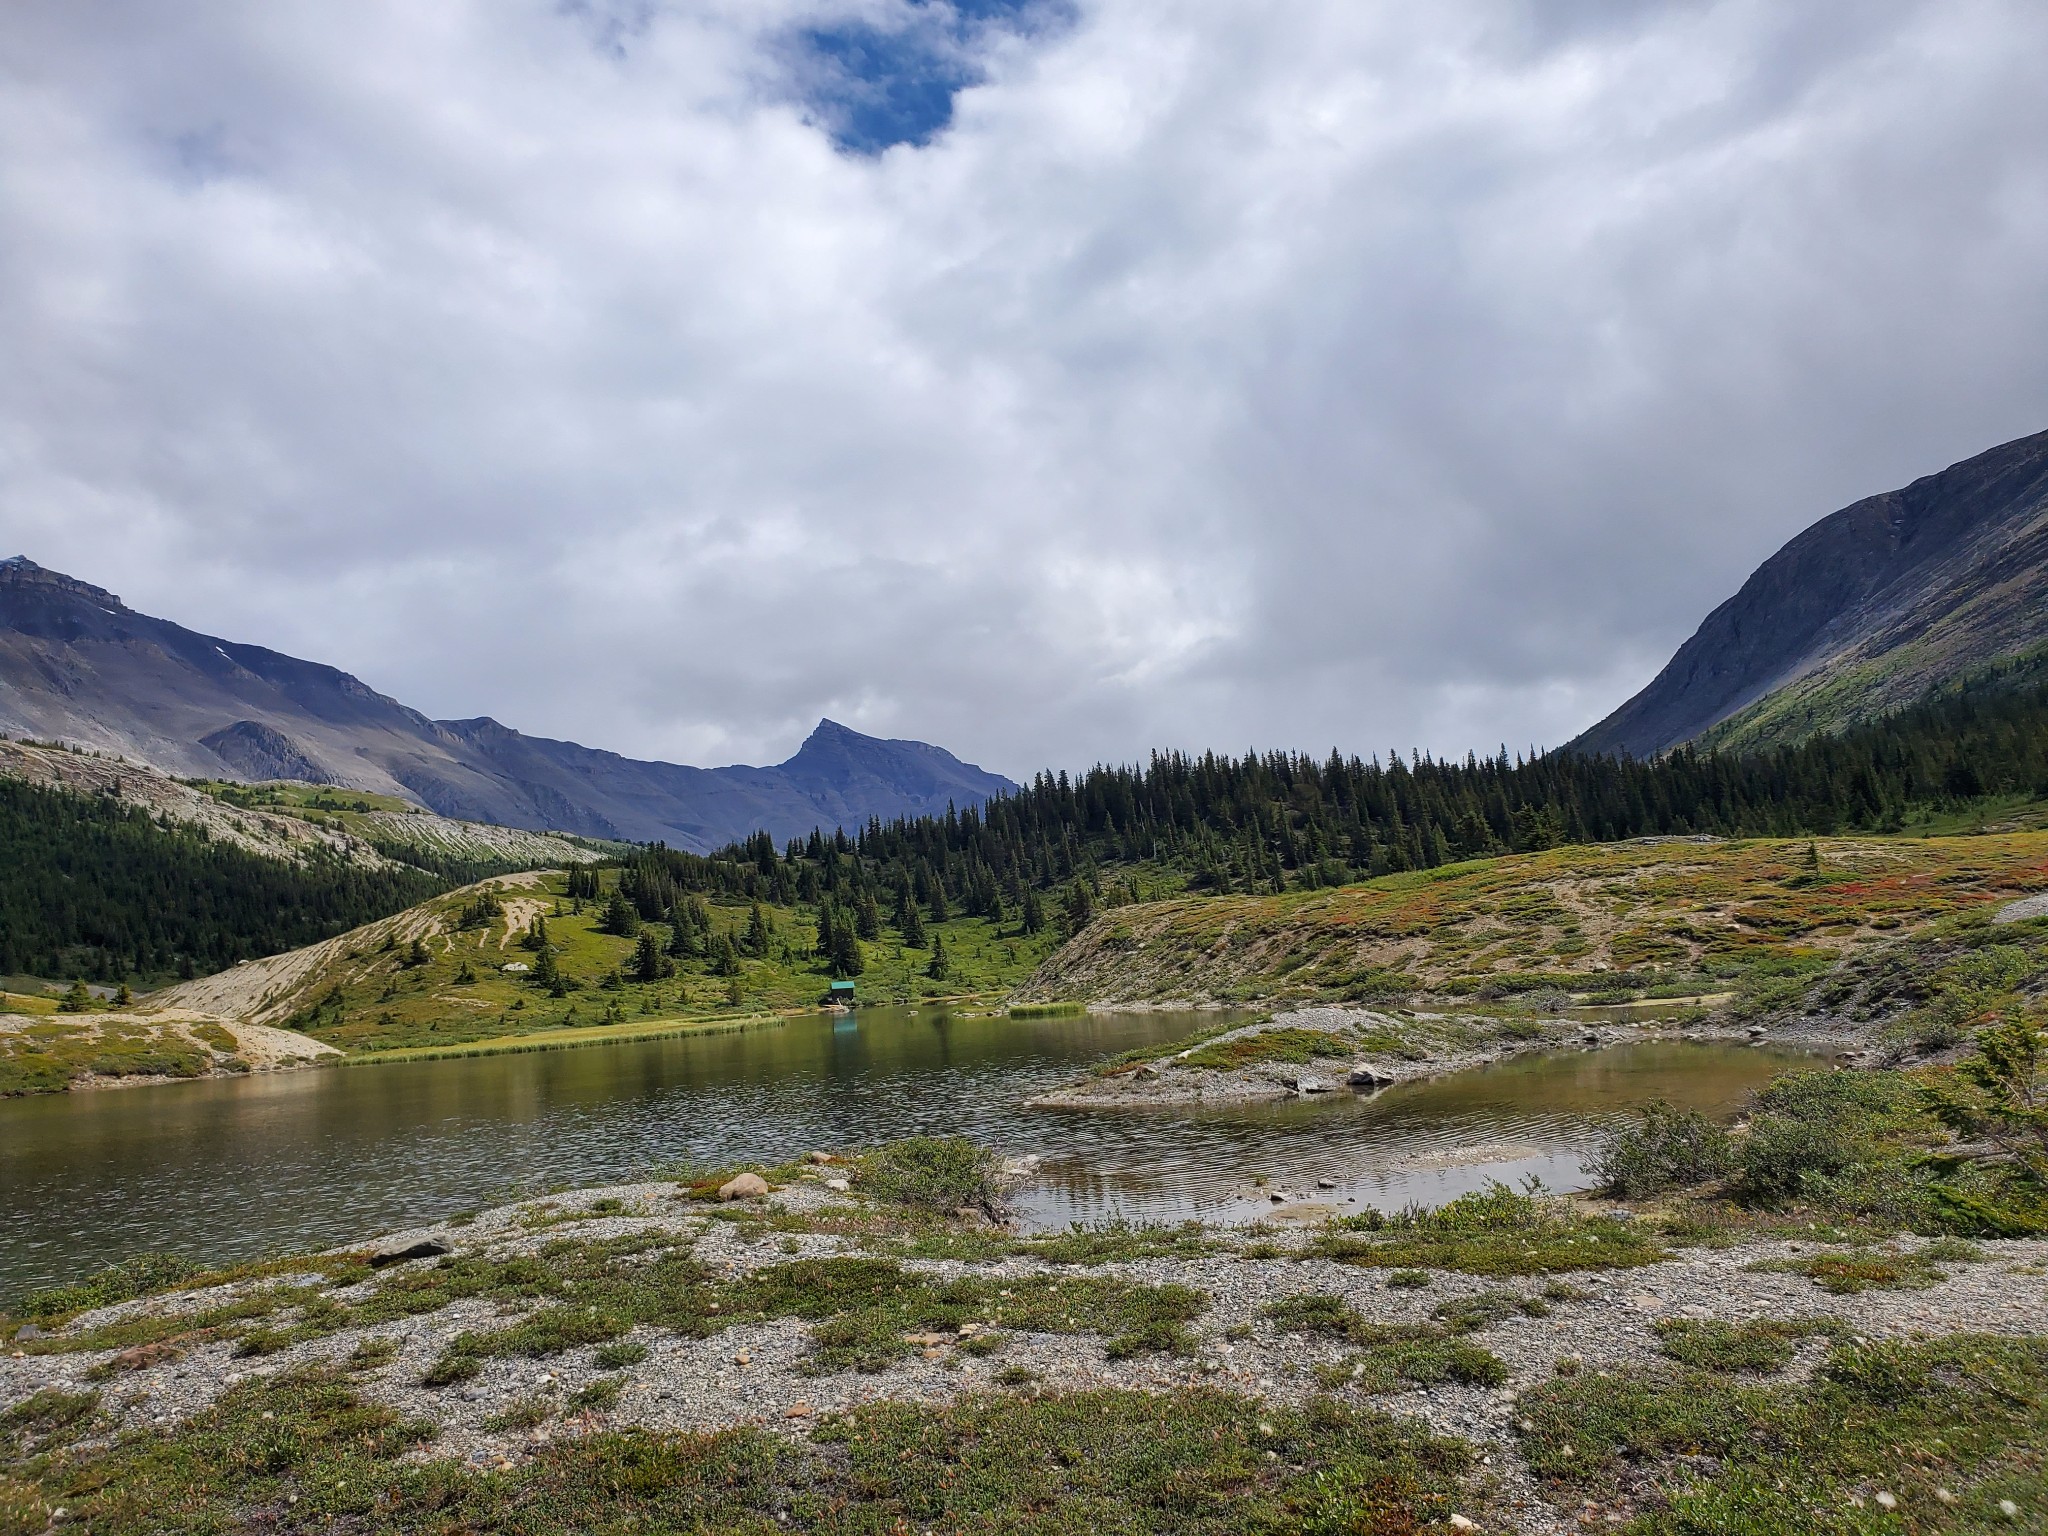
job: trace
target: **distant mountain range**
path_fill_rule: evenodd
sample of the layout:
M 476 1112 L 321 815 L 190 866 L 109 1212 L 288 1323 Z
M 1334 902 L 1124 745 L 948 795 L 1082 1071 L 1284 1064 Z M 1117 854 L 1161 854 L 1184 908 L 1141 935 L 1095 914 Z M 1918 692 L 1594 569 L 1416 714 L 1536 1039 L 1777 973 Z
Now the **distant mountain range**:
M 1732 598 L 1715 610 L 1647 687 L 1565 749 L 1649 756 L 1686 741 L 1741 749 L 1786 743 L 1882 714 L 1942 685 L 1999 666 L 2018 679 L 2048 672 L 2048 431 L 2002 445 L 1899 490 L 1862 500 L 1815 523 L 1765 562 Z
M 256 781 L 284 778 L 398 795 L 444 816 L 509 827 L 560 831 L 707 851 L 764 829 L 780 840 L 828 829 L 978 804 L 1017 786 L 924 742 L 874 739 L 825 719 L 787 762 L 771 767 L 700 768 L 634 759 L 568 742 L 528 736 L 488 718 L 435 722 L 337 669 L 199 633 L 131 610 L 115 594 L 17 557 L 0 561 L 0 735 L 51 739 L 125 756 L 180 776 Z

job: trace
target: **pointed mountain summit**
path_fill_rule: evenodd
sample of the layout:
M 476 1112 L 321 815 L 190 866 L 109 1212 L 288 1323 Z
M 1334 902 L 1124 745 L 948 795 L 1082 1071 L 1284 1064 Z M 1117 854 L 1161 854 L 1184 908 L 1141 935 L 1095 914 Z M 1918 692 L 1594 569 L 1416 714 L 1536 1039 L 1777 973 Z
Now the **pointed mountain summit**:
M 1687 741 L 1741 748 L 1777 745 L 1868 719 L 1910 702 L 1934 687 L 2000 664 L 2027 678 L 2048 670 L 2048 431 L 2006 443 L 1900 489 L 1862 500 L 1807 528 L 1758 568 L 1736 595 L 1713 611 L 1648 687 L 1564 749 L 1649 756 Z
M 1016 786 L 923 742 L 878 740 L 824 720 L 789 761 L 774 767 L 703 768 L 634 759 L 569 742 L 530 737 L 487 717 L 436 722 L 337 669 L 196 632 L 129 609 L 112 593 L 17 556 L 0 561 L 0 734 L 54 740 L 122 755 L 178 775 L 250 781 L 289 778 L 398 795 L 446 816 L 507 826 L 642 841 L 707 851 L 765 829 L 781 842 L 819 827 L 857 829 L 869 821 L 979 804 Z

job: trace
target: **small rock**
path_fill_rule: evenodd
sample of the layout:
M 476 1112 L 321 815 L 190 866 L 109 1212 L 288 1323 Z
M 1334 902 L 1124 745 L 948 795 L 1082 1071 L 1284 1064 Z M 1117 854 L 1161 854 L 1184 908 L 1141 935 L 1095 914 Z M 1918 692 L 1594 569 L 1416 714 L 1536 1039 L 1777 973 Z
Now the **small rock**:
M 814 1150 L 808 1154 L 808 1161 L 816 1165 L 829 1165 L 834 1163 L 838 1160 L 831 1154 L 827 1152 Z
M 1293 1084 L 1295 1092 L 1304 1095 L 1328 1092 L 1331 1085 L 1321 1079 L 1313 1077 L 1299 1077 Z
M 1269 1194 L 1268 1198 L 1273 1203 L 1285 1203 L 1287 1197 L 1281 1193 L 1276 1191 Z
M 1317 1180 L 1317 1186 L 1319 1189 L 1330 1190 L 1337 1188 L 1337 1181 L 1327 1178 L 1321 1178 Z
M 1353 1087 L 1377 1087 L 1391 1084 L 1394 1080 L 1391 1075 L 1367 1063 L 1353 1064 L 1347 1078 L 1348 1084 Z
M 453 1251 L 450 1245 L 435 1239 L 427 1239 L 400 1250 L 372 1255 L 368 1262 L 373 1270 L 401 1263 L 448 1255 Z
M 751 1358 L 749 1353 L 743 1350 L 735 1354 L 733 1358 L 733 1363 L 743 1367 L 751 1364 Z
M 1449 1518 L 1449 1524 L 1453 1529 L 1462 1530 L 1474 1530 L 1478 1529 L 1477 1523 L 1469 1518 L 1459 1513 L 1452 1513 Z
M 850 1180 L 835 1177 L 823 1181 L 824 1187 L 831 1191 L 843 1193 L 850 1191 Z
M 788 1419 L 799 1419 L 811 1416 L 812 1410 L 808 1402 L 799 1401 L 784 1411 L 784 1417 Z
M 36 1340 L 46 1336 L 43 1330 L 35 1324 L 28 1323 L 19 1328 L 14 1336 L 16 1341 Z
M 770 1192 L 767 1182 L 756 1173 L 742 1173 L 720 1187 L 717 1193 L 719 1200 L 723 1202 L 764 1197 Z
M 2004 1499 L 1999 1502 L 1999 1511 L 2009 1519 L 2018 1519 L 2020 1512 L 2016 1503 L 2010 1499 Z
M 1944 1505 L 1953 1505 L 1959 1502 L 1959 1497 L 1951 1490 L 1945 1487 L 1937 1487 L 1934 1492 L 1936 1499 Z
M 1888 1511 L 1896 1509 L 1898 1502 L 1897 1498 L 1888 1491 L 1880 1491 L 1875 1494 L 1875 1501 L 1879 1506 Z

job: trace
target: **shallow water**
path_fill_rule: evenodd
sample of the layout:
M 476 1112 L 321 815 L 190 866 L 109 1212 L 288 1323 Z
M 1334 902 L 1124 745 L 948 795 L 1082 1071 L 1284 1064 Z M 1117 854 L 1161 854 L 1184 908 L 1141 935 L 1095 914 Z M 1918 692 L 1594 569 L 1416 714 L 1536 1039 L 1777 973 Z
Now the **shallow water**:
M 1654 1097 L 1726 1114 L 1788 1060 L 1753 1048 L 1668 1042 L 1545 1055 L 1362 1097 L 1341 1094 L 1233 1110 L 1029 1111 L 1020 1103 L 1110 1053 L 1176 1039 L 1219 1014 L 1144 1013 L 1023 1021 L 925 1009 L 806 1017 L 750 1032 L 0 1101 L 0 1295 L 74 1276 L 139 1251 L 174 1251 L 209 1261 L 329 1245 L 439 1218 L 539 1187 L 628 1180 L 663 1165 L 785 1159 L 814 1147 L 842 1148 L 912 1133 L 968 1134 L 1008 1153 L 1042 1154 L 1040 1177 L 1018 1194 L 1022 1217 L 1032 1225 L 1290 1215 L 1300 1204 L 1271 1205 L 1272 1189 L 1342 1208 L 1441 1201 L 1496 1177 L 1538 1176 L 1555 1189 L 1581 1187 L 1580 1159 L 1605 1119 Z

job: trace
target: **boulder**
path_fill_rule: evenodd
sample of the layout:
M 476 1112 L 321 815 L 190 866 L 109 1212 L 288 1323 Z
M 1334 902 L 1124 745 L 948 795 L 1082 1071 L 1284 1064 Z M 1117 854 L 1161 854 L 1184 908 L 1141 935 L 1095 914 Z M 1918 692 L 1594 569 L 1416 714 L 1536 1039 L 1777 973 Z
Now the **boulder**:
M 832 1153 L 814 1150 L 808 1154 L 808 1160 L 811 1164 L 820 1166 L 834 1164 L 837 1160 Z
M 834 1192 L 843 1193 L 850 1191 L 850 1181 L 844 1178 L 835 1178 L 824 1180 L 824 1187 Z
M 1304 1076 L 1296 1079 L 1292 1085 L 1295 1092 L 1303 1095 L 1324 1093 L 1330 1090 L 1331 1085 L 1321 1079 L 1309 1076 Z
M 399 1250 L 372 1255 L 368 1262 L 371 1268 L 378 1269 L 401 1263 L 448 1255 L 453 1251 L 450 1245 L 435 1239 L 427 1239 Z
M 1347 1080 L 1348 1084 L 1354 1088 L 1365 1087 L 1377 1087 L 1389 1085 L 1395 1081 L 1392 1075 L 1368 1063 L 1358 1063 L 1351 1068 Z
M 764 1197 L 770 1193 L 769 1185 L 757 1174 L 749 1172 L 740 1174 L 720 1187 L 717 1193 L 719 1200 L 723 1202 Z

